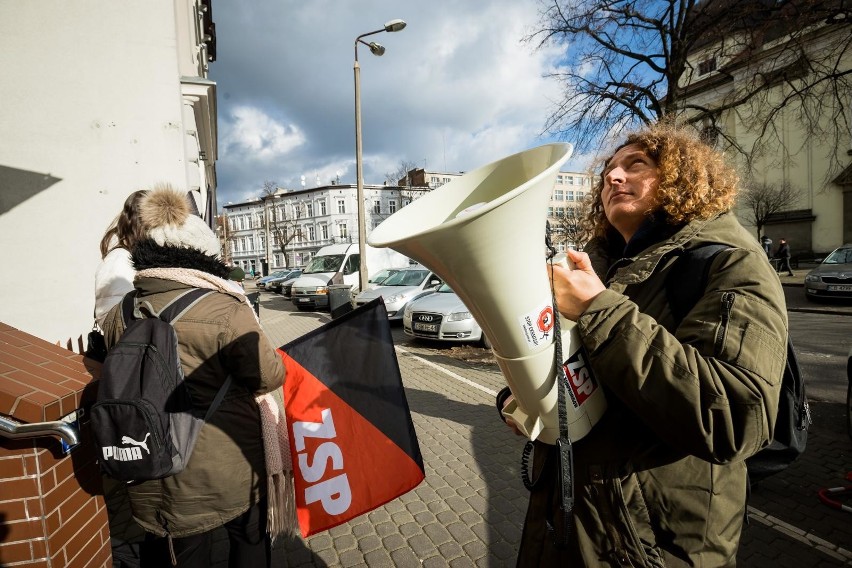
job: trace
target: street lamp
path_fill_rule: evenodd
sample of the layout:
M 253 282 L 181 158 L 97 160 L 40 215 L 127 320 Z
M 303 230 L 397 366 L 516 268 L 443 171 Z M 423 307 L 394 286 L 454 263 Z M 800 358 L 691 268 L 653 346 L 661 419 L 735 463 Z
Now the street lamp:
M 360 68 L 358 60 L 358 44 L 362 43 L 368 47 L 373 55 L 380 56 L 384 54 L 385 48 L 377 43 L 363 41 L 364 37 L 383 32 L 396 32 L 405 28 L 406 24 L 402 19 L 395 19 L 386 23 L 382 29 L 377 30 L 359 35 L 355 40 L 354 46 L 355 50 L 354 74 L 355 110 L 356 165 L 357 200 L 358 204 L 358 237 L 360 264 L 359 273 L 359 288 L 362 292 L 367 289 L 368 275 L 366 257 L 366 231 L 364 194 L 362 164 L 361 114 L 360 107 Z

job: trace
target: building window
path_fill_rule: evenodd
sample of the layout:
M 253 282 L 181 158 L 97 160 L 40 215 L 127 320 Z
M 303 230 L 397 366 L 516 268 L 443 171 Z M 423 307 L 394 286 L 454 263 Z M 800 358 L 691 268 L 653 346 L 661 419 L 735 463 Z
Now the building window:
M 246 237 L 246 250 L 249 251 L 253 251 L 254 249 L 254 241 L 252 237 Z
M 389 200 L 388 203 L 389 213 L 392 214 L 396 212 L 397 208 L 397 201 L 395 200 Z
M 277 267 L 281 266 L 281 255 L 276 253 L 277 254 L 273 254 L 273 267 Z
M 323 199 L 318 202 L 319 208 L 319 216 L 323 216 L 327 215 L 327 206 L 326 201 Z
M 342 214 L 347 212 L 346 211 L 345 204 L 345 200 L 341 199 L 337 199 L 337 212 Z
M 563 201 L 564 199 L 564 190 L 560 189 L 556 189 L 554 192 L 554 200 L 557 201 Z
M 375 200 L 373 206 L 373 213 L 376 214 L 380 214 L 381 212 L 381 201 L 379 200 Z
M 308 236 L 308 240 L 309 242 L 313 242 L 316 238 L 315 233 L 315 228 L 312 224 L 307 227 Z
M 574 191 L 573 190 L 569 190 L 568 192 L 567 190 L 567 201 L 572 202 L 574 201 L 575 195 Z
M 547 216 L 552 218 L 554 214 L 554 208 L 552 207 L 548 207 L 547 210 Z
M 321 226 L 320 224 L 320 229 L 321 239 L 324 240 L 328 240 L 329 238 L 329 232 L 328 225 L 326 224 L 322 224 Z
M 311 218 L 309 217 L 313 217 L 313 203 L 309 202 L 305 204 L 306 212 L 306 217 Z
M 347 224 L 345 223 L 340 223 L 338 226 L 338 236 L 342 239 L 344 239 L 348 237 L 348 233 Z
M 698 68 L 699 72 L 699 76 L 705 75 L 717 69 L 717 62 L 715 56 L 699 63 L 699 67 Z
M 557 207 L 556 210 L 556 217 L 559 218 L 563 218 L 565 215 L 565 208 L 563 207 Z

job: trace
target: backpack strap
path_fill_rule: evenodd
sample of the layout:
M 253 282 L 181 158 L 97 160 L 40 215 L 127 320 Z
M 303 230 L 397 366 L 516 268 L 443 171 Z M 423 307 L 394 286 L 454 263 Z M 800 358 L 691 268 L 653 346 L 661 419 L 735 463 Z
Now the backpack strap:
M 150 302 L 146 301 L 139 301 L 136 297 L 135 291 L 128 294 L 131 298 L 132 308 L 130 308 L 125 304 L 123 307 L 123 312 L 125 319 L 125 324 L 135 319 L 141 319 L 145 317 L 156 317 L 168 323 L 173 324 L 204 297 L 214 292 L 212 290 L 195 288 L 192 288 L 181 293 L 162 308 L 159 312 L 154 309 Z M 129 319 L 127 315 L 128 309 L 132 310 Z M 125 302 L 129 301 L 126 296 Z
M 697 303 L 705 291 L 713 258 L 722 251 L 733 248 L 727 245 L 712 243 L 686 251 L 676 259 L 675 263 L 666 279 L 665 286 L 667 299 L 676 322 L 680 323 Z
M 232 378 L 231 375 L 228 375 L 225 381 L 218 391 L 207 412 L 204 418 L 204 421 L 207 422 L 212 415 L 219 406 L 223 400 L 225 395 L 229 389 L 232 382 Z
M 179 295 L 162 309 L 156 316 L 169 323 L 173 324 L 178 320 L 204 297 L 214 292 L 211 290 L 205 289 L 193 288 Z

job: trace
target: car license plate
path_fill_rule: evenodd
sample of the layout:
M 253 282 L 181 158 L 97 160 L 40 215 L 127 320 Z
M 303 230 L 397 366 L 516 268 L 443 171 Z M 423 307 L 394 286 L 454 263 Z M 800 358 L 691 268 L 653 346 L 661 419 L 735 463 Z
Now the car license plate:
M 414 323 L 412 328 L 419 331 L 430 332 L 438 332 L 438 325 L 434 324 Z
M 310 299 L 308 298 L 297 298 L 297 301 L 301 303 L 305 303 L 310 301 Z
M 852 292 L 852 285 L 830 285 L 826 287 L 828 291 L 843 292 Z

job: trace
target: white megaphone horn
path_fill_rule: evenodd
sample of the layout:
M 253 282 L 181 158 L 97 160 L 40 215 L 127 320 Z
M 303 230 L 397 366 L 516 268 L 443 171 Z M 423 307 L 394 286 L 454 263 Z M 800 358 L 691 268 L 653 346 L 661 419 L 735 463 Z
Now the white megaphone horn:
M 467 173 L 420 198 L 392 215 L 372 231 L 367 241 L 373 247 L 389 247 L 418 261 L 444 279 L 462 299 L 490 341 L 499 365 L 515 399 L 504 411 L 530 439 L 554 444 L 559 436 L 554 333 L 554 316 L 551 289 L 545 266 L 546 210 L 559 169 L 573 151 L 571 144 L 548 144 L 507 157 Z M 566 398 L 568 433 L 573 442 L 587 434 L 606 409 L 604 394 L 585 361 L 575 323 L 561 318 L 562 359 L 569 385 Z

